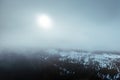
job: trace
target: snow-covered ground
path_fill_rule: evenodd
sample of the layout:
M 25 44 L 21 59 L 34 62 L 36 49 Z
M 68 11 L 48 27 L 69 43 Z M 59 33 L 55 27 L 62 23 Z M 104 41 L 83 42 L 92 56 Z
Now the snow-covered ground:
M 88 69 L 90 65 L 94 66 L 96 65 L 95 69 L 96 68 L 97 71 L 98 69 L 98 74 L 96 74 L 106 80 L 119 80 L 120 78 L 120 53 L 114 52 L 104 52 L 106 51 L 102 52 L 98 52 L 100 51 L 96 52 L 83 51 L 75 50 L 63 50 L 51 49 L 53 50 L 48 50 L 46 51 L 50 54 L 56 55 L 54 54 L 58 54 L 62 57 L 59 58 L 60 61 L 64 61 L 68 59 L 70 60 L 70 63 L 81 63 L 85 66 L 88 66 Z M 115 74 L 111 76 L 111 74 L 107 73 L 108 74 L 103 74 L 99 72 L 101 69 L 106 69 L 112 71 L 112 70 L 116 70 L 116 73 Z M 97 66 L 96 63 L 97 63 L 98 63 Z
M 87 72 L 87 76 L 91 75 L 90 73 L 96 73 L 92 75 L 94 75 L 99 77 L 103 79 L 100 80 L 120 80 L 120 54 L 119 52 L 115 52 L 97 51 L 92 52 L 90 51 L 77 50 L 71 49 L 72 50 L 58 49 L 44 49 L 46 50 L 32 51 L 22 51 L 24 52 L 18 51 L 14 52 L 6 51 L 4 53 L 4 51 L 0 53 L 0 69 L 3 70 L 7 70 L 14 71 L 14 67 L 18 70 L 22 68 L 23 69 L 27 67 L 29 69 L 30 67 L 30 72 L 35 69 L 36 71 L 43 70 L 43 72 L 47 70 L 52 70 L 50 71 L 56 74 L 53 75 L 53 79 L 55 75 L 56 75 L 60 77 L 62 76 L 66 77 L 67 74 L 69 79 L 70 75 L 71 77 L 72 78 L 73 76 L 76 77 L 76 75 L 78 80 L 81 77 L 77 77 L 80 76 L 83 72 L 84 75 L 84 72 Z M 33 74 L 35 73 L 36 75 L 36 72 L 32 72 Z M 55 72 L 56 70 L 56 73 Z M 92 71 L 94 72 L 91 72 Z
M 90 62 L 88 61 L 97 62 L 98 62 L 100 66 L 100 67 L 104 68 L 108 67 L 106 68 L 110 67 L 111 68 L 115 66 L 117 64 L 114 64 L 114 61 L 120 60 L 120 54 L 117 54 L 115 53 L 116 54 L 109 52 L 104 53 L 106 52 L 102 52 L 98 54 L 96 53 L 98 52 L 93 52 L 81 51 L 69 50 L 71 51 L 67 50 L 60 50 L 62 51 L 55 49 L 51 49 L 53 50 L 47 50 L 48 53 L 53 54 L 59 54 L 61 56 L 60 60 L 73 59 L 79 62 L 82 60 L 84 60 L 84 63 L 82 63 L 86 65 Z

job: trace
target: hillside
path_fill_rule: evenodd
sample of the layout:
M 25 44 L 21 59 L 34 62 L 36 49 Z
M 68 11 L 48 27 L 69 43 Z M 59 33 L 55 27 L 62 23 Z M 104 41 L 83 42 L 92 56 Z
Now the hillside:
M 3 80 L 44 80 L 85 80 L 120 80 L 120 53 L 118 52 L 114 52 L 98 51 L 92 52 L 80 50 L 71 50 L 53 49 L 48 49 L 46 50 L 41 50 L 33 52 L 29 51 L 22 52 L 10 51 L 1 51 L 0 56 L 0 79 Z

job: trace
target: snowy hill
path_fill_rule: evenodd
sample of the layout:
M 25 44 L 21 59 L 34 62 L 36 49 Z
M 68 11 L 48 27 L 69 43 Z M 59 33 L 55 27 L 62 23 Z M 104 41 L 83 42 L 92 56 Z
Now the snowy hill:
M 74 50 L 58 50 L 52 49 L 54 50 L 48 50 L 47 52 L 50 54 L 58 54 L 62 57 L 58 59 L 61 61 L 64 61 L 69 60 L 69 63 L 79 63 L 84 65 L 84 67 L 89 68 L 90 68 L 91 65 L 92 67 L 93 68 L 97 71 L 98 71 L 97 75 L 100 77 L 101 77 L 106 80 L 108 79 L 109 80 L 119 80 L 120 78 L 120 53 L 116 52 L 108 52 L 102 51 L 90 52 L 86 51 Z M 107 70 L 106 72 L 103 70 Z
M 120 53 L 118 52 L 97 51 L 93 52 L 80 50 L 76 50 L 70 49 L 72 50 L 56 49 L 44 49 L 46 50 L 32 51 L 34 50 L 26 51 L 1 51 L 0 54 L 0 77 L 1 80 L 7 80 L 11 79 L 12 80 L 19 80 L 17 79 L 26 80 L 34 80 L 38 79 L 45 80 L 84 80 L 120 80 Z

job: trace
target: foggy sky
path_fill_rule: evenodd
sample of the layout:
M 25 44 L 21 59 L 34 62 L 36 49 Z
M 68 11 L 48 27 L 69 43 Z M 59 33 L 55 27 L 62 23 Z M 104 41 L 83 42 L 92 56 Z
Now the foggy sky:
M 76 48 L 94 50 L 115 50 L 120 51 L 120 35 L 119 37 L 120 31 L 120 0 L 0 0 L 0 48 L 32 48 L 30 47 L 37 48 Z M 36 20 L 35 18 L 37 14 L 48 14 L 53 20 L 55 24 L 54 25 L 51 30 L 43 30 L 36 25 Z

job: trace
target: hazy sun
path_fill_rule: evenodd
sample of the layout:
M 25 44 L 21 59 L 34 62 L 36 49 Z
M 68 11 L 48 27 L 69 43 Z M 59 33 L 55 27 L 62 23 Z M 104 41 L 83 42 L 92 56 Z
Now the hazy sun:
M 43 15 L 38 15 L 37 18 L 37 22 L 38 26 L 43 28 L 48 29 L 52 27 L 53 25 L 53 21 L 52 20 L 48 15 L 42 14 Z

